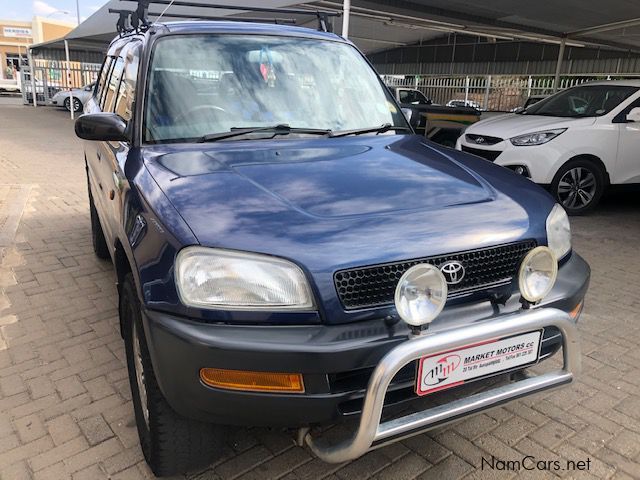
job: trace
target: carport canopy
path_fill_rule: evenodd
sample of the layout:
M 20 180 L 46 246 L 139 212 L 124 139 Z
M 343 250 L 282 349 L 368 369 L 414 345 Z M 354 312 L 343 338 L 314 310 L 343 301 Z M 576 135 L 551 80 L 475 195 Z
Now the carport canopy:
M 529 0 L 421 0 L 322 0 L 311 2 L 279 0 L 244 0 L 241 6 L 254 7 L 298 7 L 340 12 L 350 4 L 349 36 L 366 54 L 399 46 L 419 43 L 449 33 L 461 33 L 497 39 L 523 40 L 580 46 L 601 46 L 624 51 L 640 52 L 640 3 L 633 0 L 537 0 L 533 2 Z M 137 2 L 124 0 L 110 0 L 63 39 L 33 47 L 63 48 L 63 40 L 67 40 L 72 47 L 77 44 L 105 49 L 116 34 L 117 14 L 109 13 L 110 9 L 135 9 Z M 213 10 L 206 5 L 227 5 L 238 6 L 239 2 L 232 0 L 193 0 L 189 2 L 203 7 L 184 6 L 178 0 L 172 5 L 152 4 L 149 9 L 149 18 L 154 21 L 166 7 L 163 20 L 172 21 L 192 17 L 249 17 L 272 18 L 272 14 L 244 12 L 222 8 Z M 298 25 L 316 27 L 314 18 L 284 14 L 277 17 L 294 18 Z M 335 32 L 342 33 L 342 20 L 335 22 Z

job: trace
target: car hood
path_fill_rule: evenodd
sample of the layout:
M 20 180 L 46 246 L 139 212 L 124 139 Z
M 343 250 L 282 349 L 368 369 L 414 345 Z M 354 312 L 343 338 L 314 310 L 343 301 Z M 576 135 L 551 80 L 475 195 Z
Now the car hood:
M 292 259 L 311 271 L 333 272 L 337 269 L 459 251 L 504 243 L 526 238 L 544 239 L 544 221 L 553 203 L 550 196 L 530 182 L 489 163 L 456 151 L 434 147 L 420 137 L 412 135 L 382 135 L 330 139 L 220 142 L 215 144 L 153 146 L 144 149 L 145 163 L 158 184 L 202 245 L 267 253 Z
M 574 118 L 516 114 L 510 114 L 500 115 L 483 120 L 474 124 L 467 128 L 466 133 L 478 134 L 483 135 L 492 136 L 505 139 L 524 134 L 544 130 L 560 128 L 567 128 L 579 126 L 587 126 L 595 123 L 595 118 L 591 117 Z

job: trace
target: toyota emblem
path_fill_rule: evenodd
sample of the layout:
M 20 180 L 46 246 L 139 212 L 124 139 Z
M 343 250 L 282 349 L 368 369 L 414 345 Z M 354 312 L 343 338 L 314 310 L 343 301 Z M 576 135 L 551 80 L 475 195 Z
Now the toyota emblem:
M 440 270 L 443 274 L 448 285 L 454 285 L 460 283 L 463 279 L 465 275 L 465 268 L 460 262 L 456 261 L 449 261 L 440 266 Z

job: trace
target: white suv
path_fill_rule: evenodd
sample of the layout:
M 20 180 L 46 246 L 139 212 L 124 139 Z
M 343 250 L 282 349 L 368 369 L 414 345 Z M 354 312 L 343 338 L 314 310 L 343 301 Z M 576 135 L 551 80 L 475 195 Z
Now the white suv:
M 609 185 L 622 184 L 640 184 L 640 80 L 593 82 L 562 91 L 535 104 L 520 113 L 502 115 L 484 120 L 470 126 L 458 140 L 456 148 L 482 157 L 528 177 L 535 182 L 550 187 L 551 192 L 570 214 L 582 214 L 594 208 Z

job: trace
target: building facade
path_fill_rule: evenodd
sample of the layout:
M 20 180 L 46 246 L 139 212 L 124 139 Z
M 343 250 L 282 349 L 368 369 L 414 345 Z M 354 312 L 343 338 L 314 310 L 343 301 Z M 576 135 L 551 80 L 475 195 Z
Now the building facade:
M 64 36 L 74 28 L 76 24 L 36 16 L 30 21 L 0 20 L 0 78 L 5 84 L 18 83 L 19 79 L 19 71 L 24 67 L 28 66 L 28 48 L 34 44 L 50 41 Z

